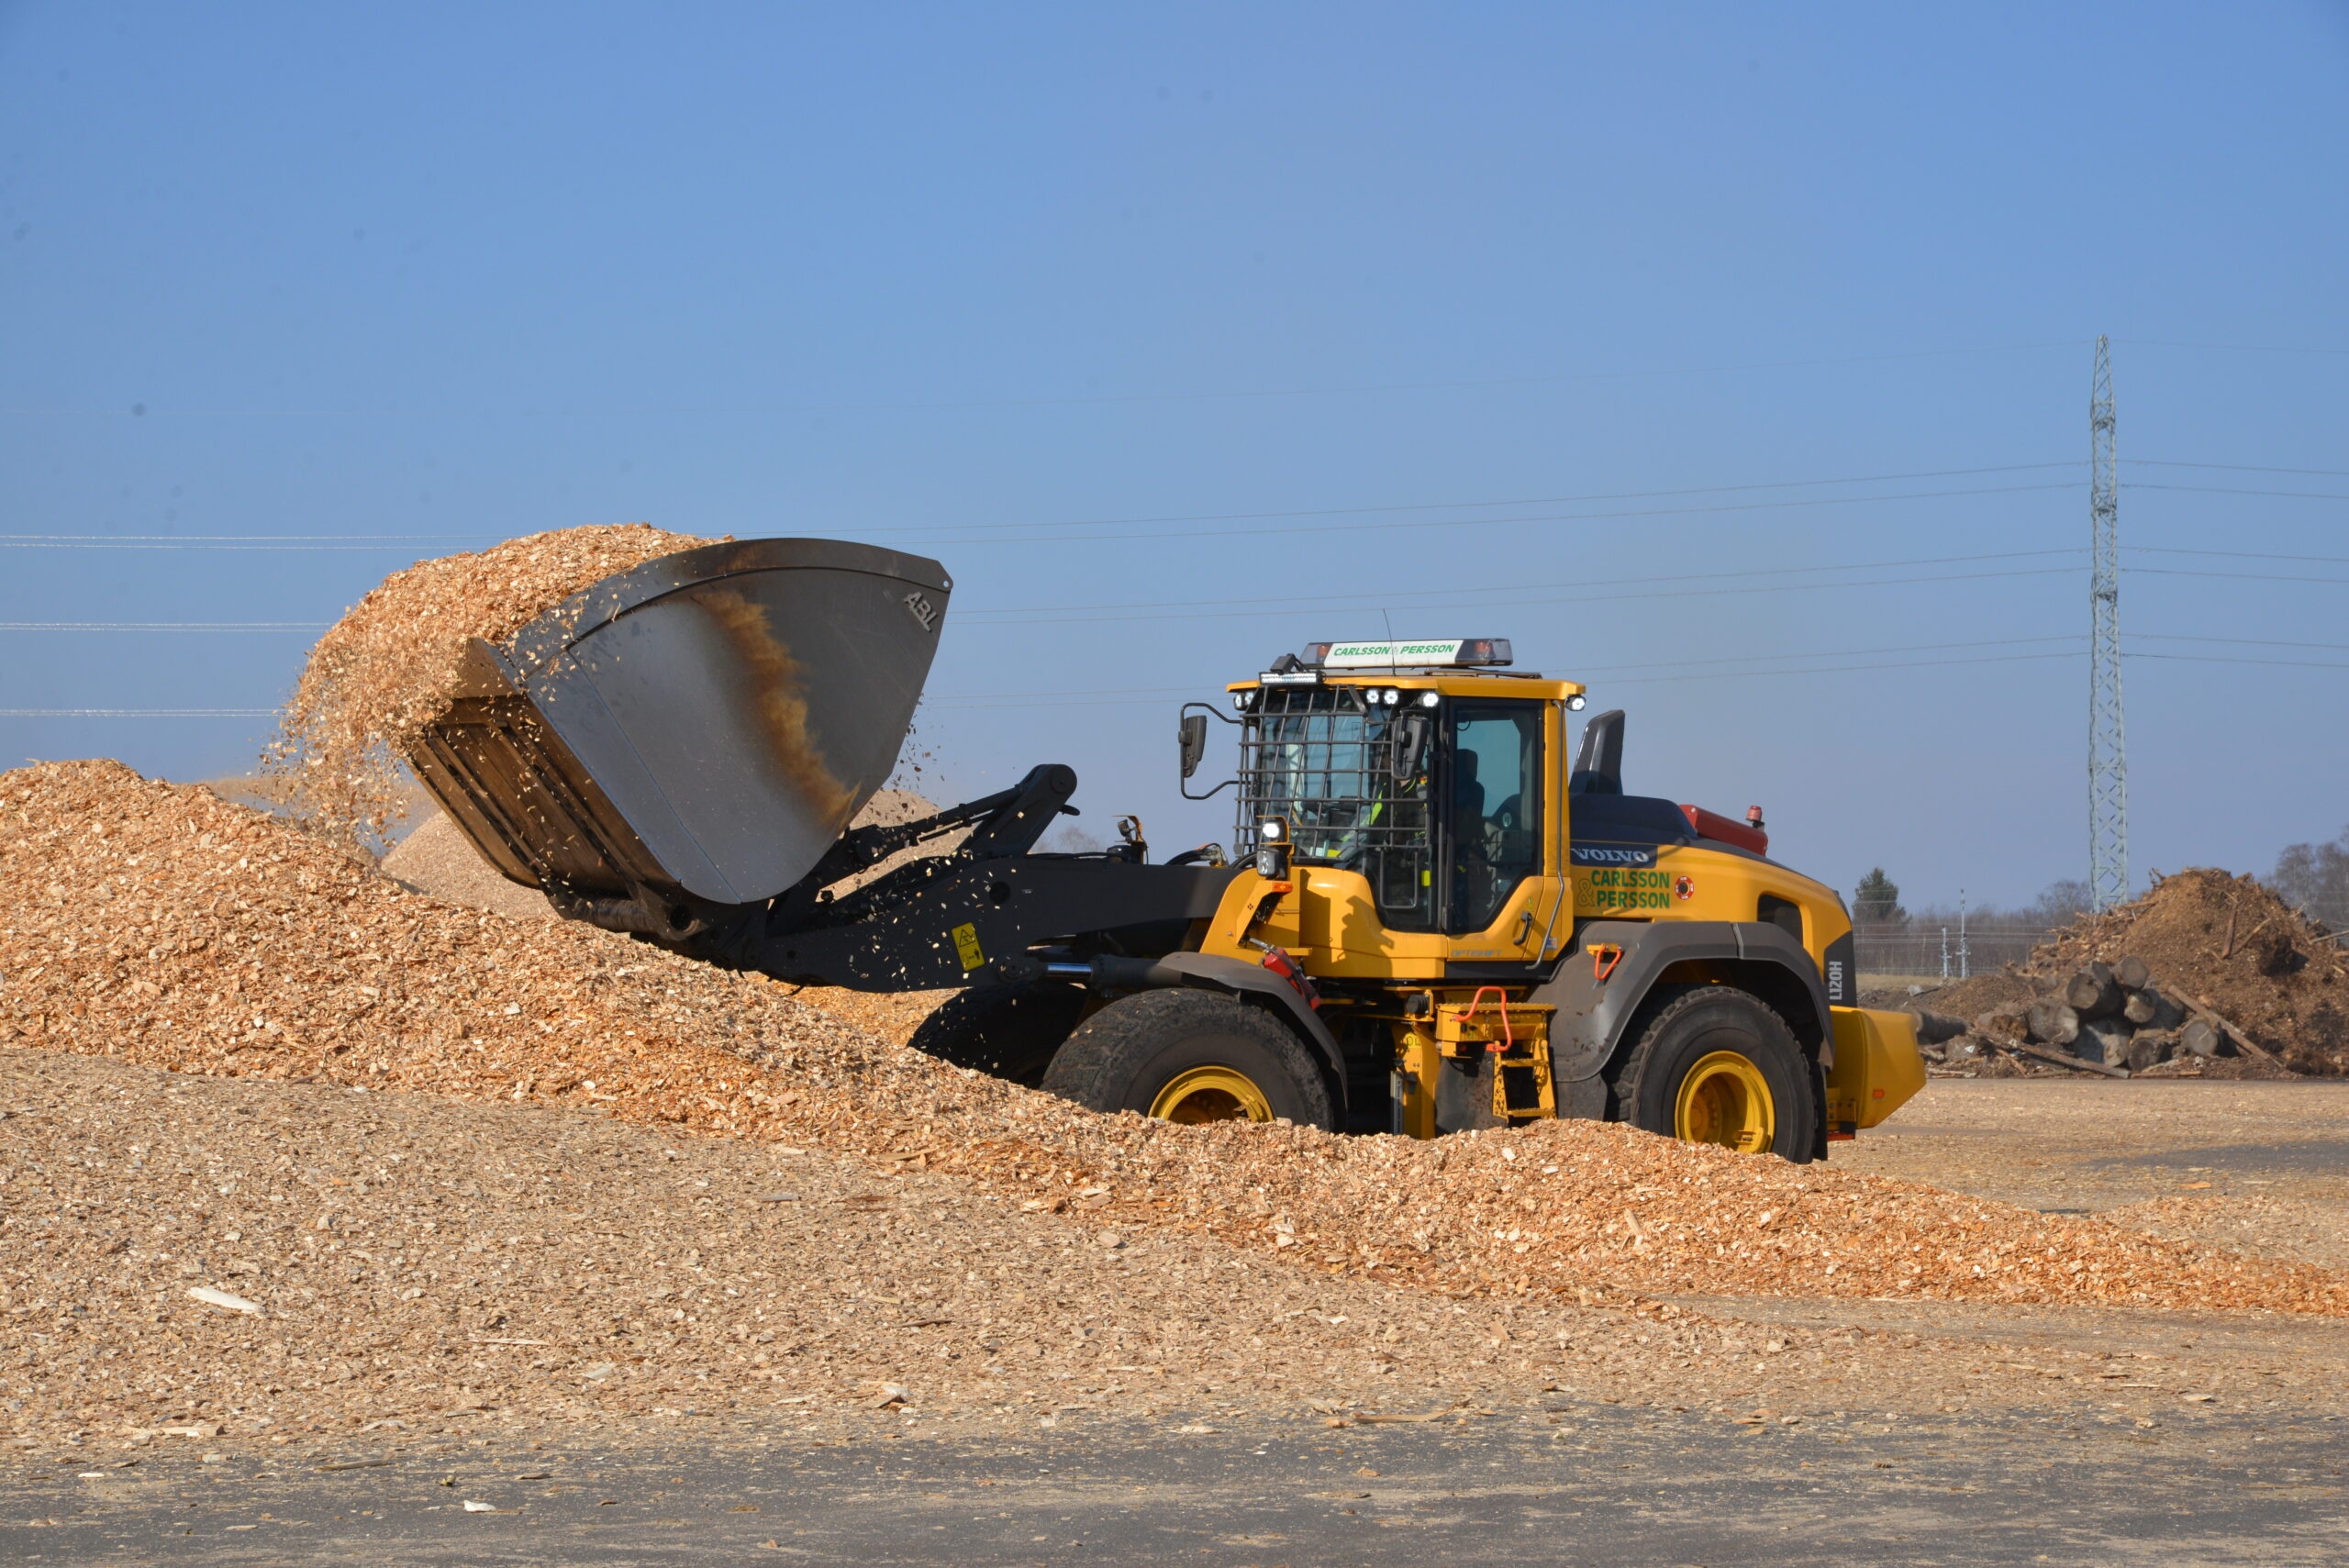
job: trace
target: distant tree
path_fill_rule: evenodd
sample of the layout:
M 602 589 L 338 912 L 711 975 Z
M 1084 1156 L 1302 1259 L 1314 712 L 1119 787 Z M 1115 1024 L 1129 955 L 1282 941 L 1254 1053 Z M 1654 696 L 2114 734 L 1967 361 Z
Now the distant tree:
M 2349 924 L 2349 828 L 2344 829 L 2338 841 L 2294 844 L 2284 850 L 2267 881 L 2270 887 L 2288 904 L 2336 929 Z
M 1876 924 L 1898 924 L 1908 920 L 1908 912 L 1899 906 L 1899 888 L 1880 867 L 1875 867 L 1862 878 L 1855 891 L 1852 913 L 1854 921 Z
M 2047 926 L 2057 926 L 2067 922 L 2091 906 L 2091 890 L 2086 880 L 2064 879 L 2051 884 L 2043 891 L 2027 913 Z

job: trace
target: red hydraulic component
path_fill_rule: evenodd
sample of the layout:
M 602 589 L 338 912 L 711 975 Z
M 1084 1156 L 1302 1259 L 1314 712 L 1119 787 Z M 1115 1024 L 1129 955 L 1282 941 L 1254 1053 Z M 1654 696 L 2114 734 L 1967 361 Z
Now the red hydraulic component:
M 1272 946 L 1265 949 L 1260 964 L 1290 984 L 1312 1009 L 1318 1009 L 1323 1003 L 1310 979 L 1282 947 Z
M 1697 836 L 1746 850 L 1757 854 L 1767 854 L 1768 836 L 1760 824 L 1758 808 L 1750 809 L 1748 822 L 1740 822 L 1693 805 L 1683 804 L 1680 808 Z

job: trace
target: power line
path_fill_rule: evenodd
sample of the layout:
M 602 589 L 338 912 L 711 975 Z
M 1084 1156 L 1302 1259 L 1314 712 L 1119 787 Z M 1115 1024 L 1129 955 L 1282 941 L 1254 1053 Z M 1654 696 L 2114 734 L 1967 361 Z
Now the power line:
M 2169 467 L 2234 472 L 2278 473 L 2311 476 L 2349 477 L 2349 470 L 2307 469 L 2254 465 L 2192 462 L 2178 461 L 2139 459 L 2130 459 L 2124 463 L 2124 467 Z
M 1926 652 L 1957 649 L 1977 649 L 1983 646 L 1979 638 L 1957 642 L 1785 654 L 1732 656 L 1718 659 L 1665 662 L 1639 664 L 1577 666 L 1579 670 L 1593 673 L 1659 669 L 1694 669 L 1722 664 L 1861 657 L 1885 654 Z M 2032 645 L 2052 642 L 2079 643 L 2077 636 L 2001 639 L 2000 646 Z M 1767 673 L 1786 672 L 1749 671 L 1742 673 Z M 1974 662 L 1986 661 L 1967 660 L 1944 662 Z
M 2001 551 L 1969 555 L 1720 572 L 1677 573 L 1617 579 L 1577 579 L 1571 582 L 1518 584 L 1518 591 L 1541 591 L 1742 579 L 1819 573 L 1876 571 L 1920 566 L 2080 555 L 2078 549 L 2021 552 Z M 1097 612 L 1159 609 L 1177 606 L 1213 607 L 1268 605 L 1293 611 L 1298 601 L 1294 594 L 1218 600 L 1169 601 L 1164 598 L 1102 605 L 1013 606 L 964 611 L 959 618 L 968 623 L 977 617 L 1055 614 L 1066 611 Z M 1394 605 L 1412 597 L 1490 595 L 1489 584 L 1454 589 L 1375 590 L 1352 594 L 1316 595 L 1315 603 L 1327 604 L 1344 598 Z
M 2236 550 L 2215 550 L 2169 547 L 2123 546 L 2126 553 L 2179 555 L 2243 560 L 2280 561 L 2338 564 L 2349 564 L 2349 557 L 2318 556 L 2254 552 Z M 2132 568 L 2132 571 L 2154 571 L 2149 568 Z
M 1585 504 L 1619 500 L 1654 499 L 1763 490 L 1817 487 L 2078 468 L 2076 462 L 2004 465 L 1793 481 L 1776 481 L 1697 487 L 1502 499 L 1359 506 L 1289 510 L 1159 515 L 1045 522 L 1026 521 L 949 526 L 913 526 L 882 532 L 937 534 L 974 533 L 1008 528 L 1119 527 L 1169 523 L 1280 519 L 1384 513 Z
M 79 708 L 0 708 L 0 717 L 32 718 L 182 718 L 274 717 L 280 710 L 270 708 L 134 708 L 83 707 Z
M 1940 669 L 2079 658 L 2086 650 L 2076 647 L 2043 652 L 1907 662 L 1817 666 L 1800 669 L 1690 670 L 1684 673 L 1614 677 L 1585 683 L 1596 687 L 1753 677 L 1787 677 L 1887 670 Z M 1151 688 L 1125 688 L 1108 691 L 1023 692 L 995 694 L 935 694 L 927 699 L 941 706 L 996 709 L 1081 706 L 1137 706 L 1187 693 L 1200 693 L 1215 689 L 1204 684 Z M 2125 658 L 2278 668 L 2345 669 L 2349 664 L 2132 651 Z M 1973 642 L 1806 655 L 1754 656 L 1759 659 L 1853 657 L 1869 653 L 1922 651 L 1939 648 L 1978 646 Z M 1581 682 L 1584 676 L 1601 674 L 1609 668 L 1682 669 L 1681 665 L 1582 666 L 1565 679 Z M 2031 642 L 2077 641 L 2076 637 L 2022 639 Z M 2182 640 L 2233 641 L 2242 639 L 2178 639 Z M 1694 661 L 1691 664 L 1717 663 L 1720 661 Z M 2308 645 L 2321 648 L 2349 645 Z
M 2349 663 L 2254 659 L 2210 655 L 2168 654 L 2146 652 L 2130 654 L 2132 659 L 2153 659 L 2174 662 L 2188 662 L 2211 664 L 2247 665 L 2275 668 L 2336 669 L 2349 669 Z
M 2122 339 L 2114 340 L 2131 345 L 2209 350 L 2313 355 L 2333 357 L 2349 357 L 2349 350 L 2320 347 L 2199 343 L 2168 340 Z
M 837 402 L 774 405 L 663 406 L 596 408 L 410 409 L 167 409 L 135 404 L 130 409 L 58 406 L 0 408 L 0 417 L 143 417 L 166 414 L 200 417 L 562 417 L 920 411 L 1217 401 L 1243 399 L 1351 395 L 1410 391 L 1457 390 L 1741 373 L 1778 369 L 1818 368 L 2077 347 L 2076 341 L 2053 341 L 1725 365 L 1391 384 L 1067 396 L 855 403 Z
M 1789 593 L 1843 588 L 1872 587 L 2072 574 L 2069 568 L 2046 568 L 2003 572 L 1930 575 L 1809 584 L 1777 584 L 1728 588 L 1676 588 L 1638 593 L 1585 594 L 1534 597 L 1488 597 L 1478 602 L 1478 608 L 1499 608 L 1605 602 Z M 1139 613 L 1097 614 L 1079 612 L 998 619 L 976 624 L 988 628 L 1024 624 L 1076 625 L 1137 621 L 1252 618 L 1299 614 L 1298 606 L 1293 603 L 1263 609 L 1197 611 L 1182 610 L 1162 616 Z
M 237 633 L 300 631 L 318 633 L 330 628 L 330 622 L 0 622 L 0 632 L 91 632 L 112 633 L 151 632 Z
M 1969 495 L 2018 495 L 2033 491 L 2073 491 L 2080 483 L 2021 484 L 1944 491 L 1907 491 L 1887 495 L 1813 495 L 1798 500 L 1755 500 L 1706 507 L 1639 507 L 1622 512 L 1555 512 L 1527 517 L 1459 517 L 1316 526 L 1259 526 L 1255 528 L 1183 528 L 1175 533 L 1041 533 L 942 539 L 943 528 L 863 528 L 859 538 L 887 538 L 920 545 L 1114 545 L 1137 539 L 1258 538 L 1277 533 L 1380 533 L 1399 528 L 1485 528 L 1500 524 L 1592 524 L 1646 517 L 1698 517 L 1717 512 L 1776 512 L 1792 507 L 1843 507 L 1899 500 L 1941 500 Z M 0 536 L 0 550 L 297 550 L 301 551 L 362 551 L 384 549 L 403 535 L 349 535 L 386 540 L 381 545 L 328 545 L 313 541 L 344 535 L 73 535 L 70 533 L 16 533 Z M 460 535 L 406 535 L 406 542 L 495 538 L 486 532 Z M 1069 528 L 1076 524 L 1005 524 L 1021 528 Z M 1521 502 L 1467 502 L 1471 505 L 1525 505 Z
M 2349 644 L 2313 643 L 2294 639 L 2255 639 L 2188 636 L 2181 634 L 2129 633 L 2130 640 L 2149 640 L 2321 650 L 2349 651 Z
M 1597 686 L 1759 677 L 1785 677 L 1883 670 L 1933 669 L 2076 658 L 2080 650 L 2062 651 L 1925 661 L 1890 664 L 1876 662 L 1787 670 L 1714 670 L 1678 674 L 1636 676 L 1589 683 Z M 990 709 L 1080 706 L 1136 706 L 1181 692 L 1208 690 L 1203 685 L 1157 689 L 1154 693 L 1129 695 L 1048 694 L 1014 693 L 1002 695 L 1005 700 L 994 700 L 994 694 L 936 697 L 940 705 Z
M 1435 528 L 1459 528 L 1550 522 L 1580 522 L 1692 516 L 1836 506 L 1864 505 L 1895 501 L 2008 495 L 2077 488 L 2077 482 L 2055 484 L 1969 488 L 1860 496 L 1820 496 L 1782 501 L 1762 501 L 1710 506 L 1476 518 L 1391 521 L 1308 526 L 1275 526 L 1229 529 L 1186 529 L 1174 532 L 1140 532 L 1100 534 L 996 536 L 965 540 L 918 539 L 908 541 L 918 545 L 935 542 L 979 544 L 1028 543 L 1098 543 L 1167 539 L 1261 538 L 1273 535 L 1348 533 Z M 923 530 L 881 530 L 885 536 Z
M 288 550 L 338 552 L 362 552 L 392 549 L 403 544 L 433 543 L 500 538 L 493 529 L 470 534 L 395 536 L 278 535 L 233 536 L 169 535 L 0 535 L 0 548 L 23 550 L 70 549 L 113 550 L 206 550 L 245 551 Z M 322 542 L 329 539 L 360 542 Z
M 2338 584 L 2349 583 L 2349 578 L 2312 577 L 2304 575 L 2232 573 L 2205 570 L 2188 570 L 2148 567 L 2131 567 L 2130 573 L 2136 576 L 2182 576 L 2226 580 L 2238 580 L 2316 584 Z
M 1957 642 L 1798 653 L 1732 656 L 1720 659 L 1676 661 L 1618 665 L 1574 665 L 1574 673 L 1558 678 L 1579 682 L 1586 675 L 1629 670 L 1687 669 L 1731 663 L 1795 660 L 1844 658 L 1889 653 L 1906 653 L 1979 648 L 1978 639 Z M 1202 689 L 1196 684 L 1161 687 L 944 694 L 934 695 L 938 701 L 975 701 L 1065 696 L 1163 695 Z M 2050 638 L 2006 639 L 2008 643 L 2041 643 L 2054 641 L 2078 641 L 2077 638 Z
M 2080 651 L 2074 651 L 1905 662 L 1827 666 L 1791 670 L 1759 670 L 1693 673 L 1683 674 L 1631 677 L 1606 684 L 1653 684 L 1758 676 L 1779 677 L 1885 670 L 1937 669 L 2076 658 Z
M 2134 490 L 2150 490 L 2256 497 L 2338 500 L 2349 500 L 2349 495 L 2334 493 L 2294 493 L 2255 489 L 2158 484 L 2134 483 L 2130 487 Z

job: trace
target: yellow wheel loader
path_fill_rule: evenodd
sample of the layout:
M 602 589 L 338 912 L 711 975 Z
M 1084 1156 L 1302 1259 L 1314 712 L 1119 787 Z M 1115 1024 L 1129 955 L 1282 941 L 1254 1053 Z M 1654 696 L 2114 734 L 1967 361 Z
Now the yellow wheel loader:
M 1850 922 L 1832 890 L 1772 861 L 1759 807 L 1744 822 L 1623 788 L 1621 712 L 1589 717 L 1567 762 L 1584 686 L 1515 670 L 1504 639 L 1312 644 L 1229 686 L 1226 704 L 1186 704 L 1177 729 L 1185 795 L 1235 797 L 1234 840 L 1154 862 L 1134 817 L 1108 851 L 1058 855 L 1035 849 L 1077 788 L 1070 767 L 1041 764 L 1011 789 L 896 826 L 851 825 L 892 770 L 929 672 L 952 585 L 937 562 L 837 540 L 761 539 L 662 557 L 588 588 L 499 644 L 472 644 L 453 703 L 409 755 L 420 778 L 492 864 L 571 916 L 712 962 L 806 984 L 881 991 L 962 987 L 919 1029 L 918 1048 L 1093 1106 L 1189 1122 L 1240 1118 L 1427 1138 L 1560 1116 L 1618 1119 L 1664 1135 L 1804 1162 L 1898 1107 L 1924 1081 L 1909 1016 L 1858 1008 Z M 1234 775 L 1194 794 L 1213 724 L 1234 732 Z

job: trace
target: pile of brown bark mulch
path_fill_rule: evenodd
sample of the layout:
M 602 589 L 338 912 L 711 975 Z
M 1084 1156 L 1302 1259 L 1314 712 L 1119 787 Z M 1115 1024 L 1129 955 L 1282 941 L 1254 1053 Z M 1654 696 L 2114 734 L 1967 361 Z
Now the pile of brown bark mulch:
M 1934 1011 L 1970 1019 L 1986 1011 L 2022 1005 L 2048 992 L 2092 961 L 2115 963 L 2131 955 L 2145 961 L 2155 986 L 2170 996 L 2193 999 L 2249 1035 L 2295 1073 L 2332 1076 L 2349 1073 L 2349 961 L 2332 933 L 2295 910 L 2253 876 L 2193 867 L 2159 880 L 2144 896 L 2103 914 L 2083 915 L 2018 964 L 1928 993 L 1919 1000 Z M 2228 1058 L 2203 1064 L 2203 1073 L 2257 1076 L 2276 1070 L 2254 1059 Z

